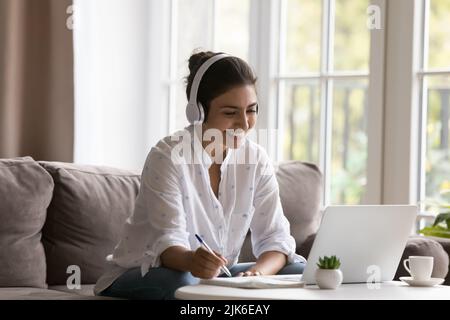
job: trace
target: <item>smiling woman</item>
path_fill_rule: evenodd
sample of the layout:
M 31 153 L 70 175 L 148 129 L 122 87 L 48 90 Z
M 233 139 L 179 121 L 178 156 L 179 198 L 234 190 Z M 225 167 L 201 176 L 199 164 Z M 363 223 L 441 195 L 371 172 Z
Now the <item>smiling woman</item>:
M 146 160 L 134 213 L 126 222 L 121 240 L 108 260 L 112 262 L 111 269 L 98 280 L 95 291 L 99 295 L 139 299 L 171 299 L 178 288 L 220 275 L 225 264 L 233 276 L 247 276 L 302 273 L 306 260 L 295 253 L 295 240 L 290 234 L 290 225 L 283 212 L 274 170 L 267 170 L 271 163 L 264 149 L 246 137 L 257 121 L 258 103 L 255 87 L 256 78 L 252 70 L 246 62 L 237 57 L 209 52 L 199 52 L 190 57 L 186 92 L 188 100 L 186 114 L 191 125 L 160 140 L 151 150 Z M 253 251 L 258 260 L 254 263 L 238 263 L 239 253 L 249 229 L 251 229 Z M 179 138 L 187 135 L 189 139 L 188 147 L 194 161 L 178 161 L 178 154 L 172 151 L 180 146 Z M 203 249 L 195 238 L 196 233 L 212 248 L 213 252 Z M 217 133 L 213 142 L 215 148 L 208 148 L 210 131 Z M 253 161 L 241 163 L 247 157 Z M 221 154 L 218 161 L 215 153 Z

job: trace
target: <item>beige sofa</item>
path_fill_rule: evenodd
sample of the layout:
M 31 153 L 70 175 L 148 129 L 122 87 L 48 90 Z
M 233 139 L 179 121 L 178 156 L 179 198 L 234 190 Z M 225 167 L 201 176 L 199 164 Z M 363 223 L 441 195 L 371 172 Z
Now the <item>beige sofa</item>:
M 112 168 L 52 162 L 37 162 L 29 157 L 12 159 L 0 159 L 0 299 L 108 299 L 93 296 L 93 285 L 106 268 L 105 256 L 112 251 L 120 236 L 122 225 L 133 209 L 140 182 L 140 173 Z M 285 213 L 291 224 L 291 232 L 297 240 L 297 252 L 307 257 L 320 221 L 319 206 L 322 187 L 322 176 L 316 166 L 298 161 L 281 163 L 277 169 L 281 200 Z M 439 242 L 425 238 L 411 238 L 405 250 L 404 257 L 411 254 L 435 256 L 434 276 L 445 277 L 448 271 L 448 255 Z M 241 262 L 254 260 L 248 238 L 241 252 Z M 67 283 L 74 284 L 73 280 L 77 273 L 70 268 L 80 268 L 81 289 L 69 289 Z M 399 267 L 396 277 L 405 274 L 403 267 Z

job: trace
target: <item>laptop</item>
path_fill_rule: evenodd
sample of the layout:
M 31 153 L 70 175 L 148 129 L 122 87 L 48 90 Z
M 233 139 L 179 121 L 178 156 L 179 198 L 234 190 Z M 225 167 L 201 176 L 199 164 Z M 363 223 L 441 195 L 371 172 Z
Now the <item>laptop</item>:
M 341 262 L 340 270 L 343 274 L 343 283 L 358 283 L 391 281 L 394 277 L 408 239 L 412 233 L 418 210 L 417 206 L 409 205 L 360 205 L 356 206 L 330 206 L 325 209 L 319 229 L 308 257 L 302 280 L 307 284 L 315 284 L 315 273 L 319 257 L 336 255 Z

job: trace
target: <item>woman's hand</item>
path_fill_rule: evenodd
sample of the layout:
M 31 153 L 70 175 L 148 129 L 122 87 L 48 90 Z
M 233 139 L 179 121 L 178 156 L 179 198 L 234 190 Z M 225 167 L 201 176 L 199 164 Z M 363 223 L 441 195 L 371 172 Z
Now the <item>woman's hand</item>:
M 245 272 L 241 272 L 236 276 L 247 276 L 268 275 L 272 275 L 277 274 L 277 272 L 283 268 L 287 262 L 287 256 L 281 252 L 273 251 L 268 251 L 263 253 L 252 267 Z
M 193 276 L 204 279 L 208 279 L 216 277 L 220 274 L 220 268 L 225 265 L 226 265 L 227 261 L 222 255 L 215 251 L 214 250 L 215 256 L 206 250 L 202 247 L 199 247 L 192 255 L 189 269 Z
M 259 276 L 263 274 L 261 272 L 256 270 L 250 270 L 252 269 L 248 270 L 244 272 L 240 272 L 237 276 L 240 277 L 255 276 Z

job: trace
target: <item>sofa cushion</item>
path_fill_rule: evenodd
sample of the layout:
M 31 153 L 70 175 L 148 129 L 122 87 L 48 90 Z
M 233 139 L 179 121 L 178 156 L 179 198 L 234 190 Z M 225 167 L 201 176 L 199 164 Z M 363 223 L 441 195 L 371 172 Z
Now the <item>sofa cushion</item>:
M 48 289 L 25 287 L 12 287 L 10 288 L 0 288 L 0 300 L 118 300 L 117 298 L 113 298 L 100 296 L 92 296 L 70 292 L 63 291 L 55 289 Z
M 322 175 L 316 165 L 299 161 L 288 161 L 280 163 L 278 167 L 276 173 L 279 186 L 280 198 L 284 213 L 290 223 L 291 229 L 291 233 L 296 240 L 297 246 L 300 246 L 306 240 L 309 235 L 316 233 L 320 224 L 321 216 L 320 208 L 322 192 L 323 188 L 322 183 Z
M 428 237 L 427 235 L 427 238 L 437 241 L 443 248 L 446 252 L 449 257 L 450 257 L 450 240 L 449 238 L 435 237 Z M 446 279 L 444 283 L 446 285 L 450 285 L 450 263 L 449 266 L 447 275 Z
M 120 298 L 104 296 L 99 296 L 94 294 L 94 289 L 95 285 L 93 284 L 86 284 L 81 286 L 79 289 L 70 289 L 66 286 L 68 285 L 50 286 L 47 288 L 50 290 L 56 291 L 58 292 L 70 294 L 70 296 L 74 296 L 76 297 L 80 296 L 86 298 L 86 299 L 105 300 L 125 300 L 121 298 Z M 1 293 L 1 288 L 0 291 Z
M 301 247 L 307 238 L 316 233 L 320 224 L 321 216 L 320 208 L 322 189 L 322 174 L 316 165 L 299 161 L 286 161 L 279 164 L 276 168 L 276 175 L 279 187 L 280 198 L 284 213 L 290 224 L 291 233 L 296 241 L 297 248 Z M 245 262 L 254 261 L 255 258 L 252 252 L 251 240 L 248 234 L 240 253 L 239 262 Z
M 47 284 L 52 285 L 65 285 L 68 278 L 73 273 L 67 273 L 69 266 L 74 265 L 80 267 L 81 284 L 94 284 L 106 269 L 106 256 L 111 253 L 119 240 L 121 231 L 126 219 L 130 216 L 134 208 L 135 199 L 138 192 L 140 177 L 138 173 L 113 168 L 70 164 L 54 162 L 39 162 L 53 177 L 55 184 L 54 194 L 47 213 L 47 219 L 43 231 L 43 242 L 47 259 Z
M 46 288 L 46 262 L 44 250 L 41 240 L 41 231 L 46 219 L 46 211 L 52 197 L 53 181 L 50 175 L 30 157 L 11 159 L 0 159 L 0 287 L 13 287 L 24 286 L 42 288 Z

